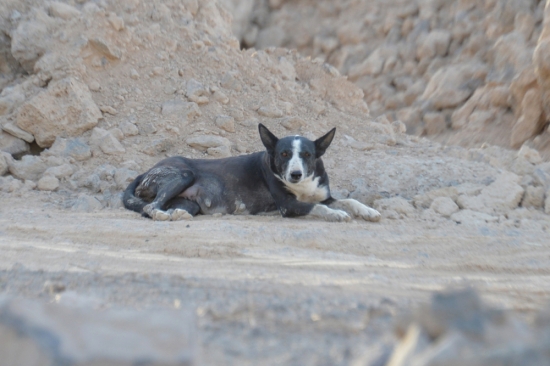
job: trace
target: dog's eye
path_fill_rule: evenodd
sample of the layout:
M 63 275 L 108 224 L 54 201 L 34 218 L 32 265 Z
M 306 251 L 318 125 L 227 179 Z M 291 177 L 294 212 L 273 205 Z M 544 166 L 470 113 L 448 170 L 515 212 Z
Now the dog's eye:
M 306 157 L 310 157 L 311 156 L 309 152 L 305 152 L 304 156 Z
M 288 153 L 287 152 L 283 152 L 282 151 L 281 156 L 286 158 L 287 156 L 288 158 Z

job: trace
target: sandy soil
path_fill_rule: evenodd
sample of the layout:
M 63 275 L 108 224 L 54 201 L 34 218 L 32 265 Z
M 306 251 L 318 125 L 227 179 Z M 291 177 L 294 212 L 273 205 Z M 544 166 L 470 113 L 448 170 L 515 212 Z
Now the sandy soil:
M 21 200 L 3 196 L 0 211 L 0 292 L 7 294 L 49 300 L 76 306 L 104 308 L 120 305 L 137 308 L 178 307 L 190 308 L 197 314 L 202 357 L 205 364 L 233 363 L 238 364 L 348 364 L 377 348 L 378 352 L 390 352 L 394 316 L 426 300 L 433 291 L 464 284 L 475 284 L 486 301 L 502 308 L 518 310 L 528 315 L 548 302 L 550 291 L 550 248 L 547 238 L 528 228 L 470 227 L 450 222 L 433 225 L 414 219 L 394 220 L 383 219 L 380 223 L 354 222 L 346 224 L 282 218 L 275 216 L 204 216 L 181 222 L 153 222 L 125 210 L 105 210 L 94 213 L 76 213 L 57 208 L 55 195 L 47 197 L 31 192 L 25 205 Z M 43 287 L 46 280 L 64 285 L 66 291 L 50 295 Z

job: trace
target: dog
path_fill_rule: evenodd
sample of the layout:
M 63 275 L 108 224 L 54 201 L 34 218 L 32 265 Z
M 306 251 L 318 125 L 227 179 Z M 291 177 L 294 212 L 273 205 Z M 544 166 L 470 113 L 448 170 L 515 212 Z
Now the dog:
M 331 196 L 328 177 L 321 158 L 331 143 L 335 135 L 335 128 L 313 142 L 302 136 L 290 136 L 279 139 L 262 124 L 259 124 L 259 134 L 266 151 L 239 156 L 220 159 L 190 159 L 178 156 L 164 159 L 129 184 L 123 195 L 124 207 L 156 220 L 176 220 L 187 219 L 199 214 L 260 214 L 278 210 L 283 217 L 299 217 L 323 219 L 327 221 L 349 221 L 353 217 L 359 218 L 369 221 L 378 221 L 381 217 L 379 212 L 353 199 L 335 199 Z

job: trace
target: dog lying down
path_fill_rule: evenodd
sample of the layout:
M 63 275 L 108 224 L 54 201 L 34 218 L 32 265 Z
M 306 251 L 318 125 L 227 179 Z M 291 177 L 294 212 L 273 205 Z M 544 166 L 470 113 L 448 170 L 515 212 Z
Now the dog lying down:
M 370 221 L 378 221 L 381 217 L 379 212 L 353 199 L 335 199 L 331 197 L 328 176 L 324 168 L 321 157 L 332 142 L 335 134 L 335 128 L 315 141 L 299 136 L 290 136 L 279 139 L 263 125 L 259 123 L 259 133 L 266 150 L 247 155 L 218 159 L 189 159 L 177 156 L 164 159 L 144 174 L 138 176 L 126 189 L 123 196 L 124 207 L 156 220 L 178 220 L 190 218 L 198 214 L 249 214 L 253 215 L 278 210 L 283 217 L 294 217 L 319 218 L 328 221 L 349 221 L 353 216 Z

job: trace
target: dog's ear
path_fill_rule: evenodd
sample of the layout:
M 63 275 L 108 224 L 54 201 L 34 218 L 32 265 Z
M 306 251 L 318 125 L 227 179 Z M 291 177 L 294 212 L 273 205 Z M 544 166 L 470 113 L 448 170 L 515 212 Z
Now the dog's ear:
M 262 124 L 260 123 L 258 127 L 259 127 L 259 133 L 263 144 L 269 152 L 273 152 L 277 143 L 279 139 L 272 133 Z
M 318 158 L 322 156 L 333 140 L 333 139 L 335 135 L 336 128 L 333 128 L 333 129 L 323 136 L 314 141 L 316 152 L 316 158 Z

